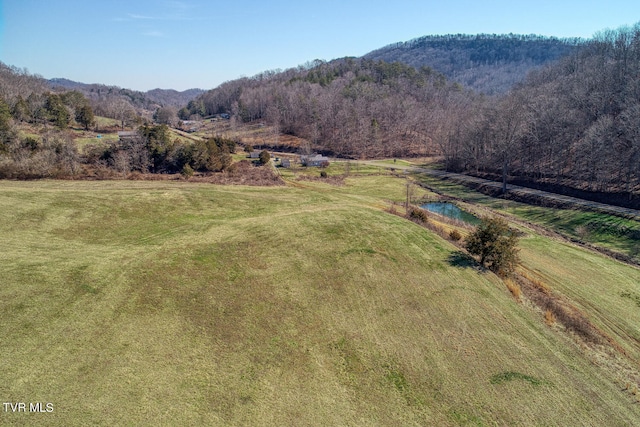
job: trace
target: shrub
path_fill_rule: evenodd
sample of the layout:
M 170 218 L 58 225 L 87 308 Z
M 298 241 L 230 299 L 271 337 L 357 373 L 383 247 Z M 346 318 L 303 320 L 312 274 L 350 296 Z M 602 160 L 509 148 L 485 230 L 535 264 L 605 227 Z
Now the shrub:
M 325 172 L 324 170 L 320 172 L 320 177 L 324 178 L 328 177 L 327 176 L 326 170 Z
M 461 240 L 462 236 L 460 232 L 458 230 L 454 229 L 449 232 L 449 236 L 450 240 L 454 241 L 458 241 Z
M 192 177 L 194 175 L 194 171 L 192 167 L 188 164 L 185 164 L 182 169 L 181 172 L 182 176 L 183 176 L 188 179 Z
M 419 223 L 427 223 L 428 221 L 428 216 L 426 212 L 422 209 L 413 207 L 410 207 L 408 215 L 410 219 Z
M 483 217 L 481 223 L 471 235 L 467 238 L 466 247 L 469 253 L 480 256 L 480 263 L 487 268 L 497 273 L 505 276 L 511 274 L 518 262 L 517 236 L 513 231 L 509 229 L 508 224 L 505 220 L 498 217 Z
M 260 164 L 264 165 L 268 163 L 270 163 L 269 162 L 271 158 L 270 153 L 266 150 L 262 150 L 264 151 L 260 152 L 259 159 Z

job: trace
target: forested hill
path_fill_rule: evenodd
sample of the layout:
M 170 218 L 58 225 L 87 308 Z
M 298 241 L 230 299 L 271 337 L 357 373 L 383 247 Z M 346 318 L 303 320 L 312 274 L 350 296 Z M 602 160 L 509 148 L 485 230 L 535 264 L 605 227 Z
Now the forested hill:
M 579 39 L 562 39 L 533 35 L 490 35 L 486 34 L 474 35 L 459 35 L 425 36 L 410 41 L 392 44 L 367 54 L 365 58 L 390 62 L 398 61 L 415 67 L 428 66 L 444 74 L 451 79 L 482 93 L 491 94 L 504 93 L 516 83 L 521 82 L 530 70 L 558 59 L 571 53 L 583 42 Z
M 443 151 L 450 169 L 504 177 L 517 182 L 589 198 L 639 208 L 640 172 L 640 23 L 633 27 L 606 31 L 591 40 L 573 54 L 530 74 L 524 82 L 502 97 L 469 108 L 464 119 L 456 120 L 451 134 L 457 136 L 448 139 Z M 610 193 L 618 193 L 617 199 Z
M 155 89 L 145 92 L 138 91 L 100 84 L 89 84 L 77 82 L 62 78 L 55 78 L 46 81 L 51 89 L 75 90 L 80 92 L 89 99 L 93 101 L 101 101 L 116 97 L 126 97 L 134 107 L 149 109 L 154 109 L 158 106 L 165 107 L 182 107 L 205 91 L 201 89 L 189 89 L 181 92 L 171 89 Z
M 219 113 L 231 113 L 232 119 L 247 122 L 259 120 L 272 126 L 277 130 L 272 141 L 276 144 L 278 133 L 292 134 L 308 140 L 314 149 L 339 155 L 365 158 L 387 156 L 425 155 L 438 137 L 447 127 L 450 108 L 474 98 L 475 94 L 463 90 L 460 85 L 451 83 L 441 74 L 427 67 L 416 68 L 399 62 L 391 63 L 354 58 L 345 58 L 328 62 L 318 61 L 282 72 L 271 72 L 227 82 L 190 103 L 186 115 L 193 114 L 209 115 Z

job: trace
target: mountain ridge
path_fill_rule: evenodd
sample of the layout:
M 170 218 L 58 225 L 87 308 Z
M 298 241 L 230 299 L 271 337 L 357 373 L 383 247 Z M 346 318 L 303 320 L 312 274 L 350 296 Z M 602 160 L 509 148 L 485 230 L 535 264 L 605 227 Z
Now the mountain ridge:
M 197 96 L 206 92 L 206 90 L 198 88 L 191 88 L 183 91 L 179 91 L 174 89 L 165 89 L 157 88 L 146 91 L 139 91 L 125 88 L 121 88 L 117 86 L 98 83 L 86 83 L 74 81 L 66 78 L 53 78 L 46 80 L 47 85 L 54 90 L 60 88 L 68 90 L 77 90 L 81 92 L 90 99 L 95 97 L 91 94 L 109 92 L 107 93 L 120 92 L 124 92 L 138 95 L 139 94 L 153 103 L 163 106 L 182 107 Z M 134 98 L 139 98 L 139 95 Z
M 393 43 L 365 54 L 363 58 L 388 62 L 401 62 L 414 67 L 428 66 L 443 74 L 449 79 L 480 92 L 490 95 L 504 93 L 516 84 L 523 80 L 530 71 L 552 62 L 575 51 L 585 40 L 578 38 L 557 38 L 531 34 L 527 35 L 515 34 L 477 34 L 473 35 L 461 34 L 448 34 L 446 35 L 426 35 L 407 41 Z

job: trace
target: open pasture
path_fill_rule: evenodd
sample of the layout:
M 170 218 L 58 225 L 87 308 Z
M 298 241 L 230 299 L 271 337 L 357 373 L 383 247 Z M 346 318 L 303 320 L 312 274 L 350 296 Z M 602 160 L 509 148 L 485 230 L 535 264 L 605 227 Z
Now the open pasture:
M 546 325 L 537 313 L 516 302 L 499 278 L 479 271 L 457 248 L 426 229 L 384 210 L 391 201 L 404 201 L 404 180 L 383 175 L 347 177 L 343 186 L 333 186 L 314 181 L 299 181 L 300 185 L 262 188 L 161 181 L 58 181 L 2 182 L 0 186 L 0 343 L 0 395 L 5 402 L 51 402 L 53 413 L 0 412 L 1 425 L 509 425 L 639 425 L 640 408 L 604 368 L 592 363 L 570 337 Z M 532 237 L 522 250 L 537 263 L 548 249 Z M 623 298 L 619 310 L 640 310 Z M 581 269 L 579 254 L 572 253 L 574 268 Z M 555 270 L 548 273 L 550 282 L 560 281 Z M 616 263 L 607 264 L 611 270 L 628 268 Z

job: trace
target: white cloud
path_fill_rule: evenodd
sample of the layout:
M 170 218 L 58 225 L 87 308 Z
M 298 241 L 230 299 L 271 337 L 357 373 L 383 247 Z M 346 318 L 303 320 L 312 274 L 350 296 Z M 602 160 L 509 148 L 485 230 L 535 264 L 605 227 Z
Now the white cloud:
M 150 16 L 142 15 L 127 13 L 127 16 L 132 19 L 139 20 L 156 20 L 161 19 L 161 18 Z
M 188 9 L 193 8 L 193 6 L 185 2 L 181 1 L 172 0 L 168 0 L 164 2 L 168 7 L 172 7 L 178 9 Z
M 155 31 L 148 31 L 143 33 L 143 35 L 151 37 L 164 37 L 164 35 L 162 32 L 153 30 Z

